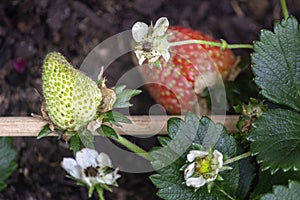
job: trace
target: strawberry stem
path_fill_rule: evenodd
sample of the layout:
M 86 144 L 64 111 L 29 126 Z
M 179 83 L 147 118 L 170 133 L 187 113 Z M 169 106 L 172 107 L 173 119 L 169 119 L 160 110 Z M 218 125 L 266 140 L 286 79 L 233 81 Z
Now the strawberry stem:
M 285 0 L 280 0 L 282 12 L 283 12 L 284 19 L 287 19 L 289 15 L 288 12 L 287 5 Z
M 242 48 L 253 49 L 253 45 L 249 44 L 226 44 L 228 43 L 224 40 L 221 40 L 221 42 L 217 42 L 202 40 L 185 40 L 183 41 L 173 42 L 169 43 L 171 47 L 173 46 L 177 46 L 191 44 L 199 44 L 215 46 L 220 47 L 222 49 L 233 49 Z
M 147 160 L 152 161 L 153 159 L 148 152 L 147 152 L 141 148 L 131 142 L 125 138 L 119 135 L 118 136 L 117 138 L 111 138 L 113 139 L 121 144 L 130 150 L 136 153 L 140 156 L 146 159 Z
M 245 153 L 240 155 L 229 159 L 224 162 L 224 165 L 226 165 L 240 160 L 248 157 L 251 155 L 251 152 L 247 152 Z

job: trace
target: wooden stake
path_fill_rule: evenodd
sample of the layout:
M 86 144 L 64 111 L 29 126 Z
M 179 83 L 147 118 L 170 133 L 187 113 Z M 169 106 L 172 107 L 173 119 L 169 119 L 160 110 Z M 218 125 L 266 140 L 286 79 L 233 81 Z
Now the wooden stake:
M 183 116 L 162 116 L 155 115 L 151 116 L 129 116 L 133 123 L 131 124 L 122 124 L 123 127 L 114 127 L 117 133 L 122 135 L 143 136 L 149 136 L 158 134 L 161 135 L 167 134 L 167 120 L 172 117 L 178 117 L 183 118 Z M 47 122 L 36 118 L 30 117 L 0 117 L 0 137 L 4 136 L 17 137 L 36 137 L 42 128 Z M 214 121 L 224 123 L 227 128 L 229 132 L 236 132 L 236 127 L 235 125 L 237 121 L 239 116 L 233 115 L 226 116 L 210 116 Z M 54 136 L 52 133 L 50 136 Z

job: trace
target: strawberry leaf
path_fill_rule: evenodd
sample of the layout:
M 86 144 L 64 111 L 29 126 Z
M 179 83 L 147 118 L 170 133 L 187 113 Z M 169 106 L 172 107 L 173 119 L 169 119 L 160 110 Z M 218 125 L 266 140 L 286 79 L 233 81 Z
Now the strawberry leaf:
M 120 112 L 112 111 L 107 111 L 109 112 L 102 113 L 100 116 L 101 119 L 102 117 L 102 122 L 107 122 L 114 125 L 118 126 L 122 126 L 121 125 L 120 123 L 124 123 L 128 124 L 132 123 L 131 120 L 121 113 Z
M 102 125 L 101 127 L 97 129 L 97 132 L 102 136 L 111 138 L 116 139 L 118 139 L 118 136 L 114 129 L 106 125 Z
M 208 191 L 207 187 L 203 186 L 196 191 L 191 187 L 187 187 L 184 183 L 184 178 L 183 171 L 179 171 L 185 163 L 186 165 L 186 157 L 189 150 L 194 146 L 200 145 L 207 148 L 211 147 L 223 153 L 225 157 L 234 157 L 236 154 L 236 145 L 233 137 L 229 136 L 225 128 L 220 124 L 216 124 L 208 118 L 204 116 L 201 120 L 193 114 L 188 113 L 184 120 L 177 118 L 171 118 L 168 122 L 168 127 L 169 137 L 159 137 L 159 141 L 163 147 L 154 149 L 151 155 L 155 161 L 151 163 L 158 173 L 153 175 L 150 178 L 154 185 L 160 189 L 157 194 L 161 199 L 172 200 L 183 199 L 187 200 L 210 199 L 235 199 L 237 191 L 239 179 L 239 171 L 237 162 L 231 164 L 232 170 L 224 171 L 220 173 L 224 180 L 220 181 L 215 180 L 210 193 Z M 189 147 L 182 146 L 182 143 L 173 141 L 179 138 L 182 138 L 183 144 L 187 139 L 185 138 L 193 138 L 192 142 Z M 162 165 L 169 162 L 170 158 L 176 160 L 168 165 Z M 178 149 L 181 149 L 184 148 L 184 153 L 180 155 Z M 162 168 L 158 168 L 158 166 L 165 166 Z M 177 159 L 173 157 L 177 155 Z
M 17 165 L 14 161 L 14 160 L 16 156 L 16 152 L 12 145 L 12 139 L 10 138 L 4 137 L 0 137 L 0 191 L 7 187 L 6 186 L 5 180 L 10 176 L 17 167 Z
M 51 135 L 51 131 L 49 127 L 49 124 L 48 124 L 46 125 L 45 125 L 41 131 L 39 133 L 37 137 L 37 139 L 40 139 L 49 135 L 50 133 Z
M 278 171 L 274 174 L 272 176 L 269 170 L 267 171 L 260 171 L 259 174 L 259 178 L 258 183 L 255 188 L 252 194 L 251 195 L 252 198 L 250 199 L 258 199 L 264 194 L 273 192 L 272 191 L 272 187 L 275 185 L 287 185 L 289 180 L 291 180 L 300 181 L 300 171 L 292 171 L 284 172 L 281 170 Z
M 267 194 L 262 197 L 261 200 L 281 200 L 283 199 L 288 200 L 292 200 L 299 199 L 300 193 L 300 183 L 295 181 L 290 181 L 288 185 L 288 187 L 282 186 L 275 186 L 272 194 Z
M 114 89 L 115 92 L 117 97 L 115 104 L 114 103 L 113 108 L 126 108 L 132 106 L 132 104 L 128 102 L 131 98 L 141 93 L 141 90 L 124 89 L 127 87 L 124 85 L 120 86 L 118 86 L 115 88 Z
M 300 114 L 296 112 L 282 109 L 275 109 L 265 112 L 254 124 L 254 129 L 250 133 L 249 140 L 253 142 L 251 145 L 251 150 L 254 154 L 258 154 L 257 159 L 261 164 L 262 170 L 270 169 L 272 174 L 279 169 L 283 169 L 285 171 L 289 170 L 292 168 L 296 169 L 300 169 L 300 161 L 299 157 L 300 153 Z
M 74 155 L 76 155 L 76 152 L 80 150 L 82 147 L 82 143 L 80 139 L 79 134 L 77 134 L 73 136 L 70 141 L 70 148 L 73 152 Z
M 253 70 L 256 84 L 262 89 L 262 95 L 276 103 L 288 106 L 300 112 L 300 34 L 300 28 L 297 20 L 293 17 L 289 17 L 287 20 L 283 20 L 279 23 L 275 24 L 274 33 L 267 30 L 262 30 L 260 37 L 260 41 L 254 42 L 254 52 L 252 56 Z
M 83 128 L 79 130 L 78 133 L 80 140 L 84 147 L 93 149 L 95 148 L 94 145 L 94 136 L 90 131 L 85 128 Z

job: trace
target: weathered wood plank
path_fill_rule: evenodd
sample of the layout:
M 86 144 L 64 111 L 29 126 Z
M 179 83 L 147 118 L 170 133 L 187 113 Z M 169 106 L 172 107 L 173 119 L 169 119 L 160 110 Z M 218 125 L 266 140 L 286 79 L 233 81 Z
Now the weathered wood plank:
M 133 123 L 131 124 L 123 124 L 123 128 L 115 127 L 116 132 L 123 135 L 131 135 L 135 136 L 162 134 L 162 135 L 167 133 L 166 129 L 167 123 L 168 118 L 173 117 L 183 117 L 181 116 L 158 116 L 129 116 Z M 36 137 L 39 132 L 42 128 L 47 122 L 31 117 L 0 117 L 0 136 L 23 137 Z M 225 120 L 225 125 L 230 132 L 236 132 L 236 127 L 235 125 L 238 119 L 238 116 L 232 115 L 226 116 L 212 116 L 211 118 L 216 122 L 220 122 L 224 123 Z

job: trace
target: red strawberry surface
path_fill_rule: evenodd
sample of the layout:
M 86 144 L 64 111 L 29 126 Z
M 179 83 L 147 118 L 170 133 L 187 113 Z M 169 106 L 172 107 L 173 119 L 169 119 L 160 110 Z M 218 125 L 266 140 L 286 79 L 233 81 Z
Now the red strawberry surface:
M 146 87 L 152 97 L 167 110 L 169 114 L 181 114 L 189 111 L 193 111 L 196 103 L 197 103 L 197 98 L 194 91 L 196 78 L 207 72 L 219 72 L 222 76 L 223 80 L 228 80 L 232 72 L 236 70 L 237 60 L 238 60 L 230 49 L 222 50 L 218 47 L 198 44 L 188 44 L 186 45 L 174 46 L 170 48 L 171 58 L 167 63 L 161 57 L 161 68 L 155 67 L 142 66 L 141 72 L 143 77 L 147 84 Z M 168 42 L 174 42 L 194 39 L 212 41 L 216 41 L 209 36 L 197 31 L 195 31 L 189 28 L 177 27 L 169 27 L 168 33 L 172 35 L 168 38 Z

